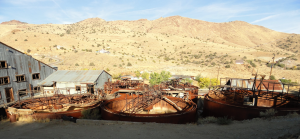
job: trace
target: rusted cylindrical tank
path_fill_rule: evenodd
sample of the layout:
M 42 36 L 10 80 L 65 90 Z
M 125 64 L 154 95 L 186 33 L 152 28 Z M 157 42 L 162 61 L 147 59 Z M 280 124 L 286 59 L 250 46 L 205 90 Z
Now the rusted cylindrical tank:
M 196 113 L 197 105 L 191 101 L 186 101 L 180 98 L 172 97 L 167 96 L 167 98 L 172 101 L 177 103 L 178 107 L 182 108 L 182 111 L 177 111 L 175 107 L 168 103 L 168 102 L 161 100 L 154 105 L 149 107 L 142 112 L 136 113 L 125 113 L 121 110 L 127 109 L 125 107 L 126 103 L 126 99 L 122 98 L 118 98 L 106 101 L 101 105 L 101 115 L 104 120 L 118 120 L 123 121 L 144 122 L 169 123 L 182 124 L 187 123 L 191 123 L 195 122 L 196 118 Z M 133 98 L 129 99 L 127 99 L 127 102 L 132 101 L 130 100 L 135 98 Z
M 286 114 L 295 112 L 300 113 L 300 108 L 295 107 L 291 108 L 287 107 L 261 107 L 255 106 L 239 105 L 231 104 L 224 101 L 223 101 L 209 97 L 209 94 L 206 94 L 204 98 L 204 105 L 203 110 L 204 116 L 208 116 L 221 117 L 227 116 L 229 118 L 236 120 L 242 120 L 255 118 L 260 117 L 260 112 L 264 112 L 269 109 L 274 109 L 277 111 L 276 115 L 286 115 Z

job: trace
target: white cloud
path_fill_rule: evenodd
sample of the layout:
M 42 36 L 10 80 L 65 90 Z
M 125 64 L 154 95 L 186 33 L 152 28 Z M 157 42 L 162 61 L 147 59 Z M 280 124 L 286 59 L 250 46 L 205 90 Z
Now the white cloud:
M 256 23 L 267 20 L 271 19 L 280 15 L 278 14 L 269 16 L 256 20 L 252 22 L 251 23 L 251 24 Z
M 213 18 L 211 19 L 218 18 L 225 18 L 227 19 L 231 17 L 236 16 L 242 13 L 254 10 L 253 6 L 250 6 L 246 4 L 235 4 L 235 5 L 231 3 L 215 3 L 209 5 L 196 8 L 192 13 L 197 13 L 203 17 L 208 18 Z

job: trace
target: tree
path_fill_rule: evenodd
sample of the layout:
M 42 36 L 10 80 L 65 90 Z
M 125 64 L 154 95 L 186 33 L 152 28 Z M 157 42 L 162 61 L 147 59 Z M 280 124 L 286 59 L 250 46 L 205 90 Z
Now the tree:
M 200 78 L 198 84 L 200 88 L 205 88 L 209 86 L 210 80 L 209 78 Z
M 147 79 L 145 80 L 149 80 L 149 73 L 147 72 L 143 72 L 141 75 L 141 76 L 143 79 L 143 80 Z
M 171 73 L 167 71 L 162 71 L 160 75 L 161 75 L 162 81 L 168 81 L 171 76 Z
M 185 83 L 190 83 L 191 85 L 192 81 L 190 78 L 184 78 L 182 81 Z
M 134 71 L 136 77 L 140 77 L 141 75 L 140 71 L 138 70 L 136 71 Z
M 171 76 L 171 73 L 166 71 L 162 71 L 160 74 L 155 72 L 150 74 L 150 79 L 151 77 L 150 81 L 149 79 L 150 85 L 157 85 L 164 81 L 168 81 Z
M 150 85 L 156 85 L 161 83 L 162 81 L 161 77 L 159 73 L 153 72 L 155 73 L 151 73 L 150 76 L 151 79 L 149 81 Z

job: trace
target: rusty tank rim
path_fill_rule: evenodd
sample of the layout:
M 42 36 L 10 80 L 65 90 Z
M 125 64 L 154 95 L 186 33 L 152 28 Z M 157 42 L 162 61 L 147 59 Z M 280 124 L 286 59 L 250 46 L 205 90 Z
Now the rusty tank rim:
M 195 122 L 196 118 L 196 115 L 197 105 L 193 102 L 191 100 L 187 101 L 187 102 L 180 98 L 172 97 L 168 96 L 167 98 L 171 100 L 176 100 L 183 101 L 189 105 L 188 108 L 184 109 L 183 111 L 179 111 L 172 113 L 152 114 L 135 114 L 123 113 L 119 110 L 114 110 L 110 108 L 107 106 L 111 103 L 124 101 L 124 98 L 117 98 L 103 102 L 100 107 L 101 107 L 101 114 L 103 119 L 106 120 L 130 121 L 135 122 L 148 122 L 167 123 L 182 124 Z

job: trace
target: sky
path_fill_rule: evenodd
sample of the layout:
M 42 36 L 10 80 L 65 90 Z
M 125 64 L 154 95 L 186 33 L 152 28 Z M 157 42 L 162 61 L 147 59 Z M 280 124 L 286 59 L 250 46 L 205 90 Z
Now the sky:
M 58 24 L 68 24 L 77 22 L 89 18 L 99 17 L 107 21 L 124 20 L 134 20 L 143 19 L 154 20 L 162 17 L 177 16 L 175 15 L 211 22 L 226 22 L 239 20 L 247 22 L 251 24 L 263 26 L 270 29 L 281 32 L 300 34 L 300 0 L 216 0 L 116 0 L 112 1 L 108 0 L 28 0 L 0 0 L 0 22 L 15 20 L 32 24 L 45 24 L 49 23 Z

